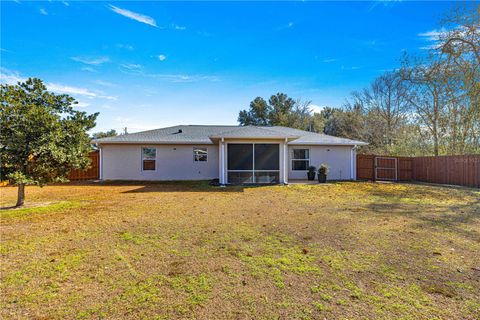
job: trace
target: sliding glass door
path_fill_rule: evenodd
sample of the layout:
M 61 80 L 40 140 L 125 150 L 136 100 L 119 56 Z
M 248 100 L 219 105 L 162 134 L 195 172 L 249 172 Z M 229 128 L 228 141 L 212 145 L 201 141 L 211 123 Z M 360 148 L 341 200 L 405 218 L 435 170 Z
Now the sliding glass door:
M 228 183 L 238 184 L 249 183 L 278 183 L 280 178 L 279 176 L 280 158 L 279 144 L 227 144 L 227 175 Z

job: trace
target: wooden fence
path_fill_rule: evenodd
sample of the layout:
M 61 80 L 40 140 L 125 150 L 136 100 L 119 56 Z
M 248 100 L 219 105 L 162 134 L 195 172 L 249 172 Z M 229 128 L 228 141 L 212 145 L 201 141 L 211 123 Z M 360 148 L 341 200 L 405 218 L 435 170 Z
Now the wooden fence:
M 68 176 L 68 179 L 73 181 L 78 180 L 94 180 L 99 179 L 99 167 L 100 169 L 99 160 L 99 152 L 97 149 L 96 151 L 92 151 L 89 155 L 90 161 L 91 159 L 91 164 L 89 168 L 85 170 L 83 170 L 75 169 L 70 172 Z
M 407 181 L 415 181 L 444 184 L 448 184 L 475 187 L 480 187 L 480 155 L 451 156 L 409 157 L 391 157 L 371 155 L 357 155 L 357 180 L 384 180 Z

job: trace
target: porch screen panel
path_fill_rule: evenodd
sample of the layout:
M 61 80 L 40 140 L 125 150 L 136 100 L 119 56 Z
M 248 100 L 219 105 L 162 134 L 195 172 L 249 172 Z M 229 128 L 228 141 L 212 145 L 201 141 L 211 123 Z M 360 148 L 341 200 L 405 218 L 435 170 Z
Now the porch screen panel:
M 253 170 L 253 144 L 228 144 L 227 152 L 228 162 L 228 170 Z
M 271 171 L 279 170 L 279 144 L 254 144 L 255 152 L 255 171 L 260 170 L 273 170 Z

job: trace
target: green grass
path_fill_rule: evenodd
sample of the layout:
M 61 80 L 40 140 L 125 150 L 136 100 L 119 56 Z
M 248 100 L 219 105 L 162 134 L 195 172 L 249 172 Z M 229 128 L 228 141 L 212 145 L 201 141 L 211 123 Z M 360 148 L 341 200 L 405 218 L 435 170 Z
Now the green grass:
M 0 210 L 0 218 L 4 219 L 24 217 L 33 214 L 48 214 L 55 213 L 67 210 L 78 208 L 82 205 L 80 201 L 61 201 L 59 202 L 45 205 L 36 207 L 37 206 L 22 208 L 16 208 Z
M 1 211 L 0 263 L 0 317 L 7 319 L 315 319 L 477 319 L 480 312 L 480 289 L 477 282 L 480 245 L 480 194 L 477 190 L 408 184 L 336 183 L 326 186 L 304 185 L 286 186 L 215 188 L 205 182 L 159 183 L 112 183 L 27 187 L 27 208 Z M 1 188 L 2 206 L 14 205 L 16 189 Z

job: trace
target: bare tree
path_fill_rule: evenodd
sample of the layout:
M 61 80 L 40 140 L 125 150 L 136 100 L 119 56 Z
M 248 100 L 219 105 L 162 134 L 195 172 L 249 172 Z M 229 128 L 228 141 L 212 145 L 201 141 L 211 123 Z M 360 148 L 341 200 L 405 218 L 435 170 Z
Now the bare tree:
M 363 91 L 365 105 L 370 113 L 378 123 L 379 129 L 382 133 L 383 144 L 390 147 L 394 144 L 396 134 L 399 128 L 406 122 L 407 114 L 409 108 L 407 83 L 405 83 L 397 72 L 387 72 L 374 80 L 369 88 Z
M 433 143 L 433 151 L 434 155 L 440 155 L 440 141 L 442 134 L 443 124 L 445 117 L 446 99 L 447 101 L 445 86 L 445 75 L 442 62 L 432 55 L 430 55 L 429 60 L 423 62 L 417 61 L 411 66 L 407 58 L 404 61 L 404 66 L 401 72 L 402 79 L 409 84 L 409 93 L 406 98 L 413 108 L 414 107 L 415 113 L 419 121 L 427 128 L 431 135 Z

